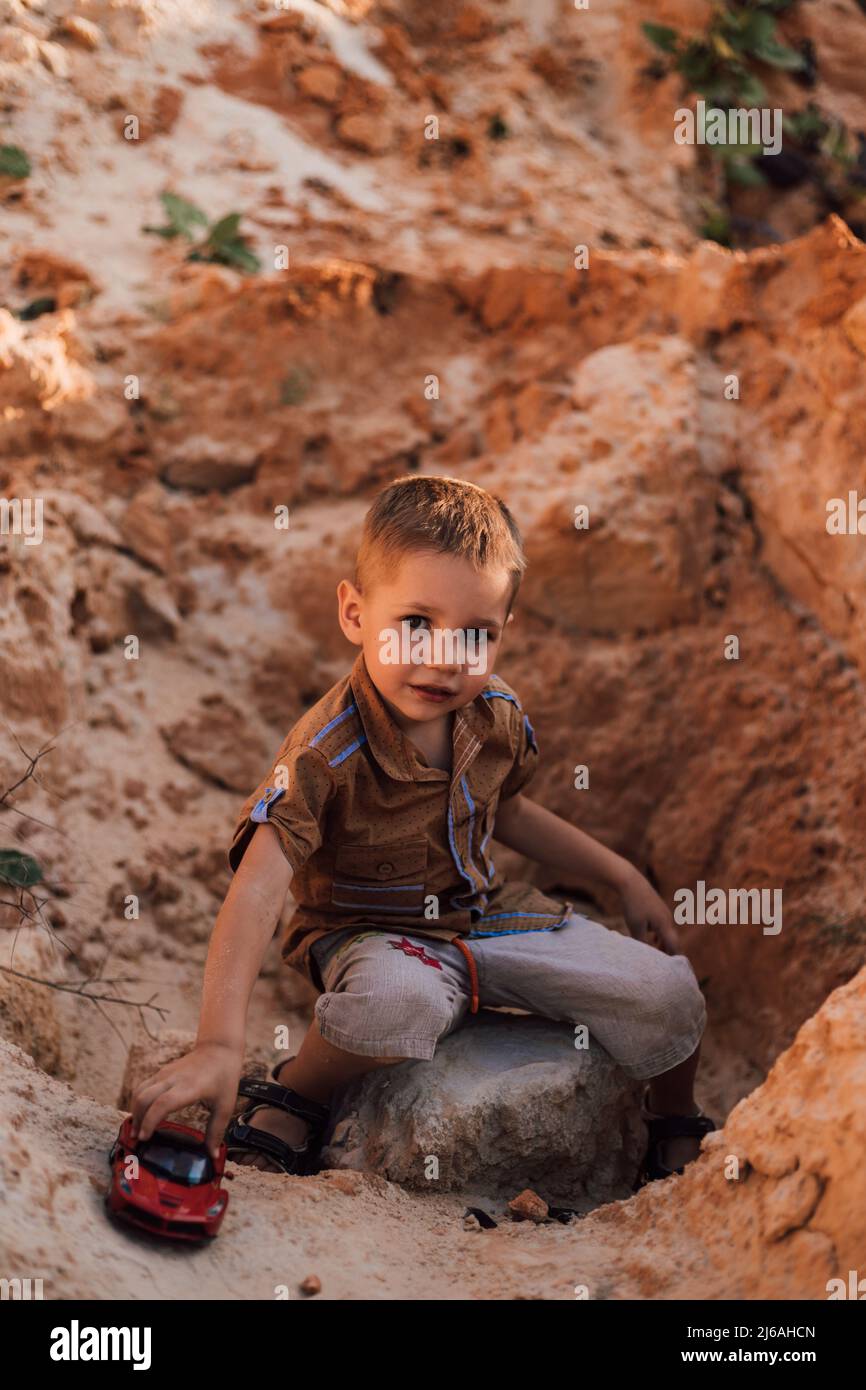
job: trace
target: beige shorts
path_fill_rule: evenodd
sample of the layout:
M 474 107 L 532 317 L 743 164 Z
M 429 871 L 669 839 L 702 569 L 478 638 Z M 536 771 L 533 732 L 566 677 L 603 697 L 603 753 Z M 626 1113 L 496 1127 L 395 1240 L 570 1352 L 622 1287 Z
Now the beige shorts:
M 643 1080 L 668 1071 L 694 1054 L 706 1026 L 706 1005 L 691 964 L 684 955 L 672 956 L 575 913 L 562 927 L 552 930 L 515 932 L 487 938 L 464 938 L 476 963 L 480 1006 L 512 1008 L 585 1027 L 631 1078 Z M 351 928 L 321 937 L 311 946 L 326 989 L 316 1001 L 315 1012 L 322 1036 L 336 1047 L 363 1056 L 432 1059 L 438 1041 L 460 1025 L 470 1008 L 470 984 L 467 963 L 458 946 L 422 934 L 384 928 L 374 931 Z

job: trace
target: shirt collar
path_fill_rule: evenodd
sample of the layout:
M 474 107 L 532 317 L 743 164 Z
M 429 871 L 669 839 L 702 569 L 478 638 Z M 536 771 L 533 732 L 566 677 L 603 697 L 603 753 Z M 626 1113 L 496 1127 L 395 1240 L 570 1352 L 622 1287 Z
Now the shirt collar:
M 361 650 L 356 658 L 350 673 L 350 684 L 371 752 L 385 772 L 396 779 L 406 781 L 415 780 L 411 766 L 407 739 L 388 709 L 371 679 Z M 482 693 L 456 712 L 479 742 L 483 743 L 496 720 L 493 711 Z

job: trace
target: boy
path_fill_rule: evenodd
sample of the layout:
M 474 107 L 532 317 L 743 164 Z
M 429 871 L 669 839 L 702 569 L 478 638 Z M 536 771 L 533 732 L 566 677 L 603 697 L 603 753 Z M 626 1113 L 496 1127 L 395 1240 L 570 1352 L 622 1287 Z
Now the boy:
M 630 1077 L 648 1080 L 643 1109 L 651 1138 L 638 1181 L 667 1176 L 697 1156 L 701 1136 L 716 1126 L 694 1103 L 693 1089 L 706 1006 L 666 905 L 632 864 L 524 795 L 539 756 L 534 732 L 517 694 L 492 671 L 526 563 L 518 528 L 505 504 L 474 484 L 449 478 L 408 475 L 382 490 L 366 517 L 353 581 L 338 584 L 338 616 L 343 633 L 360 650 L 351 670 L 290 730 L 267 777 L 242 807 L 228 856 L 235 875 L 215 925 L 205 970 L 201 1015 L 195 1049 L 142 1082 L 133 1099 L 133 1120 L 144 1139 L 166 1115 L 198 1099 L 212 1106 L 206 1143 L 215 1152 L 238 1094 L 249 996 L 290 887 L 297 904 L 282 946 L 282 957 L 320 989 L 311 1026 L 297 1054 L 274 1069 L 275 1084 L 241 1080 L 240 1091 L 257 1102 L 229 1126 L 225 1137 L 231 1157 L 271 1171 L 311 1172 L 334 1089 L 373 1068 L 433 1056 L 437 1042 L 481 1006 L 508 1006 L 586 1026 Z M 501 880 L 488 848 L 493 838 L 570 879 L 594 878 L 617 888 L 631 937 L 611 931 L 528 884 Z

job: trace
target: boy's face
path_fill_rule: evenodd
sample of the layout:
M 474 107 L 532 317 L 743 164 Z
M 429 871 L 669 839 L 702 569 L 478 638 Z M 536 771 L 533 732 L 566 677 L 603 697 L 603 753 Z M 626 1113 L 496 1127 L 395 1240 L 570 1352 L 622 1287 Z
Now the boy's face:
M 483 690 L 492 672 L 506 620 L 512 581 L 507 570 L 487 568 L 477 571 L 466 559 L 433 553 L 414 553 L 401 557 L 392 573 L 379 574 L 363 595 L 346 579 L 338 587 L 339 615 L 342 630 L 351 642 L 362 647 L 370 677 L 402 726 L 431 722 L 470 702 Z

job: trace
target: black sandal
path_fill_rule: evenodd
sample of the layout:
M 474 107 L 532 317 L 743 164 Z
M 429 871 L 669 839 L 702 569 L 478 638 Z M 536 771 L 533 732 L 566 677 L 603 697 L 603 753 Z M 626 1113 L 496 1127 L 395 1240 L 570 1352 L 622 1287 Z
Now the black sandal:
M 224 1136 L 228 1160 L 244 1153 L 263 1154 L 288 1175 L 307 1175 L 314 1171 L 322 1135 L 330 1114 L 329 1107 L 302 1096 L 290 1088 L 278 1084 L 277 1079 L 280 1070 L 290 1058 L 285 1058 L 272 1069 L 273 1081 L 263 1082 L 251 1077 L 241 1077 L 237 1093 L 256 1102 L 230 1121 Z M 279 1109 L 308 1121 L 309 1129 L 303 1145 L 296 1147 L 263 1129 L 251 1126 L 249 1122 L 256 1111 L 269 1106 Z
M 675 1115 L 657 1116 L 648 1109 L 648 1088 L 644 1095 L 641 1113 L 649 1132 L 648 1145 L 632 1190 L 636 1192 L 651 1181 L 665 1179 L 675 1174 L 682 1175 L 686 1164 L 672 1170 L 660 1161 L 660 1147 L 667 1140 L 678 1137 L 702 1138 L 717 1128 L 716 1123 L 699 1108 L 696 1115 Z

